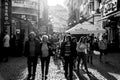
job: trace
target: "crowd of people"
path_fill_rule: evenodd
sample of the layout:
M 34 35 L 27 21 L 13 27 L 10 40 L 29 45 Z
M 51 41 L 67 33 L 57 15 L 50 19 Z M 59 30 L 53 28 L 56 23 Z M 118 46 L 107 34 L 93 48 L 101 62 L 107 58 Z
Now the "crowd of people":
M 80 71 L 80 68 L 86 72 L 88 75 L 89 73 L 89 71 L 87 65 L 88 63 L 93 64 L 93 59 L 94 51 L 99 51 L 100 53 L 100 57 L 99 61 L 102 62 L 103 62 L 103 55 L 107 54 L 107 41 L 105 36 L 103 35 L 100 39 L 94 36 L 94 34 L 85 36 L 81 36 L 79 39 L 76 37 L 69 34 L 65 34 L 62 36 L 58 34 L 48 35 L 44 34 L 40 35 L 36 35 L 35 32 L 30 32 L 30 33 L 27 40 L 25 42 L 23 52 L 23 54 L 26 58 L 27 56 L 28 72 L 28 80 L 35 80 L 35 78 L 36 68 L 38 63 L 38 59 L 40 59 L 41 63 L 41 66 L 42 80 L 46 80 L 48 75 L 50 60 L 52 56 L 53 59 L 56 66 L 57 64 L 59 70 L 62 62 L 64 69 L 65 73 L 65 78 L 68 80 L 73 80 L 73 70 Z M 8 44 L 9 40 L 9 37 L 7 33 L 4 38 L 4 48 L 7 50 L 9 46 Z M 76 64 L 77 62 L 77 66 Z M 34 69 L 31 69 L 32 68 Z

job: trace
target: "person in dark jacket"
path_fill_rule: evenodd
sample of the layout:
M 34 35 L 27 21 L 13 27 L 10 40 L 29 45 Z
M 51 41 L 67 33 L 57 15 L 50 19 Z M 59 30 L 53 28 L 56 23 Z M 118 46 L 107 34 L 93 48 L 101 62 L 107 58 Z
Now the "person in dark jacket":
M 25 42 L 25 54 L 27 58 L 27 64 L 28 64 L 28 77 L 27 80 L 29 80 L 32 79 L 35 80 L 35 73 L 36 73 L 37 61 L 38 61 L 38 57 L 40 53 L 40 44 L 39 41 L 35 39 L 36 34 L 34 32 L 30 32 L 30 34 L 29 34 L 29 39 Z M 33 71 L 32 70 L 31 68 L 33 67 Z M 33 72 L 33 73 L 32 73 Z
M 73 54 L 74 60 L 74 69 L 78 70 L 76 69 L 76 65 L 77 55 L 76 45 L 77 47 L 77 38 L 76 37 L 72 37 L 72 40 L 73 44 L 72 48 L 74 52 L 73 51 L 74 56 Z
M 94 35 L 93 33 L 90 37 L 89 44 L 90 42 L 90 50 L 89 54 L 87 58 L 87 62 L 91 64 L 93 64 L 93 57 L 94 45 Z
M 10 36 L 7 31 L 6 33 L 5 31 L 5 35 L 3 39 L 3 50 L 4 48 L 3 60 L 4 62 L 8 62 L 8 58 L 11 45 L 10 44 Z
M 74 50 L 73 50 L 73 47 L 76 47 L 73 45 L 73 42 L 72 43 L 71 36 L 67 36 L 65 37 L 66 40 L 64 42 L 62 42 L 62 44 L 61 44 L 61 55 L 63 57 L 64 61 L 66 62 L 64 63 L 65 77 L 66 77 L 66 79 L 69 79 L 70 78 L 70 80 L 72 80 L 72 77 L 73 77 L 73 65 L 74 65 L 73 62 L 74 61 Z M 69 70 L 69 71 L 68 70 Z M 69 73 L 68 73 L 69 72 Z
M 48 42 L 48 36 L 47 35 L 43 35 L 42 38 L 42 42 L 40 44 L 40 51 L 41 55 L 40 53 L 41 57 L 40 55 L 41 62 L 42 76 L 42 80 L 44 80 L 44 77 L 45 79 L 46 80 L 47 78 L 47 77 L 49 69 L 50 57 L 52 54 L 51 44 Z M 44 75 L 44 68 L 45 70 L 45 76 Z

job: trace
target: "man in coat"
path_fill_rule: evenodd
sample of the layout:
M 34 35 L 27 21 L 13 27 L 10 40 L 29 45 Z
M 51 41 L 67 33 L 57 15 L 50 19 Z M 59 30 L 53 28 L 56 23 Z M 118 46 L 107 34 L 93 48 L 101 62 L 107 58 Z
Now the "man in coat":
M 29 37 L 29 38 L 25 43 L 25 54 L 27 57 L 28 71 L 28 80 L 30 80 L 32 78 L 34 80 L 35 80 L 35 76 L 37 64 L 39 53 L 40 55 L 40 44 L 38 40 L 36 40 L 35 36 L 36 38 L 36 34 L 34 32 L 30 32 Z M 33 72 L 31 68 L 33 67 Z M 31 73 L 32 72 L 34 73 Z M 33 74 L 33 75 L 32 76 L 32 74 Z

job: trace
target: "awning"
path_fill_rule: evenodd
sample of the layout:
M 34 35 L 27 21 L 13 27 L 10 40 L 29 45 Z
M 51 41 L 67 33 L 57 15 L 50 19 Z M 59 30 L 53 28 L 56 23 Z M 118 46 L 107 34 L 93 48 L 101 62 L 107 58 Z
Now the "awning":
M 78 24 L 74 27 L 66 31 L 66 33 L 75 34 L 90 34 L 94 33 L 95 34 L 100 33 L 104 33 L 106 31 L 103 29 L 99 29 L 101 28 L 97 27 L 94 25 L 88 22 L 85 22 L 81 24 Z
M 80 27 L 78 26 L 82 24 L 78 24 L 77 25 L 73 27 L 66 31 L 66 33 L 68 33 L 72 31 L 74 31 L 74 30 L 79 28 Z

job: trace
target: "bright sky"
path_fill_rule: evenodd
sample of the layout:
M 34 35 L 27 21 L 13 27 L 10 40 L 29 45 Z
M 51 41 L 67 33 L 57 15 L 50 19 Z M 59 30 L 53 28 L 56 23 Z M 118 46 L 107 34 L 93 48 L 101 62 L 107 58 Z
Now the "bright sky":
M 48 6 L 54 6 L 58 4 L 60 5 L 64 5 L 64 1 L 66 0 L 48 0 Z

